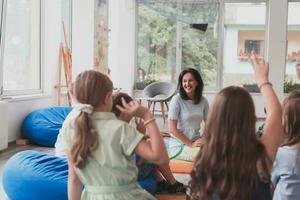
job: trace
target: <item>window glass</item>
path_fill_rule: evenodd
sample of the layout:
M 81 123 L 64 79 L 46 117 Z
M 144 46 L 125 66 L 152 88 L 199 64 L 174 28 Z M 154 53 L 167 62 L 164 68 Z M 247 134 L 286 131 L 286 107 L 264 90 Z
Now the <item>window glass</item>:
M 3 85 L 4 91 L 29 90 L 36 90 L 41 89 L 41 80 L 40 57 L 40 0 L 7 0 L 7 8 L 5 20 L 4 44 L 3 67 Z
M 299 15 L 300 11 L 300 2 L 289 2 L 288 5 L 288 23 L 287 44 L 287 49 L 286 62 L 285 73 L 284 92 L 287 93 L 294 89 L 299 89 L 300 87 L 300 53 L 300 19 Z
M 223 87 L 231 85 L 243 85 L 252 92 L 257 92 L 257 87 L 254 81 L 253 70 L 247 61 L 249 54 L 256 54 L 257 56 L 262 58 L 264 55 L 265 37 L 265 27 L 266 5 L 265 3 L 225 3 L 224 39 L 223 60 Z
M 217 83 L 217 56 L 218 32 L 217 28 L 218 16 L 218 12 L 219 4 L 209 0 L 209 3 L 184 1 L 170 2 L 165 1 L 159 2 L 141 1 L 138 5 L 138 23 L 137 54 L 137 73 L 136 82 L 140 85 L 144 85 L 156 81 L 171 81 L 176 82 L 179 74 L 181 70 L 190 67 L 198 69 L 204 80 L 205 85 L 216 87 Z
M 164 9 L 170 12 L 176 12 L 176 3 L 171 3 L 167 4 L 153 3 L 145 5 L 141 3 L 142 4 L 138 4 L 138 45 L 137 66 L 138 74 L 137 81 L 140 82 L 144 81 L 147 83 L 157 80 L 168 81 L 173 80 L 176 72 L 176 21 L 169 17 L 164 15 L 155 9 L 156 8 Z
M 183 6 L 183 15 L 189 14 L 191 17 L 191 24 L 183 24 L 182 39 L 182 68 L 187 68 L 191 67 L 195 68 L 200 72 L 204 82 L 206 86 L 215 87 L 217 86 L 217 73 L 218 31 L 217 29 L 218 25 L 218 4 L 212 3 L 201 3 L 197 4 L 187 4 Z

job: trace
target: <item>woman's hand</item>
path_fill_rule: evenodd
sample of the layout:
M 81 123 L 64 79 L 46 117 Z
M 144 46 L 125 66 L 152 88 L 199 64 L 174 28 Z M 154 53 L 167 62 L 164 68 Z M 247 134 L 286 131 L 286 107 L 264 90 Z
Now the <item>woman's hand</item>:
M 252 66 L 254 70 L 256 82 L 259 87 L 262 83 L 268 82 L 269 70 L 269 65 L 267 61 L 266 63 L 264 59 L 258 59 L 257 55 L 253 54 L 251 54 L 248 59 L 249 62 Z
M 192 143 L 191 147 L 201 147 L 204 143 L 204 141 L 201 137 L 199 138 L 193 142 Z

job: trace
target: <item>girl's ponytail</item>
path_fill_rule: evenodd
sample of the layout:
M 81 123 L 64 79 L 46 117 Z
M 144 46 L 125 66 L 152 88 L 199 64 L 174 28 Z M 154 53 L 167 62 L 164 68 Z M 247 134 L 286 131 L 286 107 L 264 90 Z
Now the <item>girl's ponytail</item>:
M 112 91 L 113 88 L 112 83 L 108 77 L 98 72 L 91 70 L 80 73 L 75 82 L 75 96 L 77 101 L 80 103 L 73 107 L 81 112 L 75 120 L 75 134 L 73 142 L 70 153 L 71 159 L 75 166 L 81 168 L 85 166 L 87 159 L 97 147 L 99 142 L 98 139 L 98 134 L 96 130 L 93 126 L 91 116 L 93 113 L 95 107 L 104 103 L 104 100 L 107 94 Z

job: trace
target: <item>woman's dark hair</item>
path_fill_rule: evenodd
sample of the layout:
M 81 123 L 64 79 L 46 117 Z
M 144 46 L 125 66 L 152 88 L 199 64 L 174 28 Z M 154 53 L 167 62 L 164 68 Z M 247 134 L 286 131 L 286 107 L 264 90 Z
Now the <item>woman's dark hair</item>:
M 289 145 L 293 145 L 300 142 L 300 91 L 298 90 L 293 90 L 285 99 L 283 105 L 283 117 L 284 137 L 284 142 L 282 146 Z
M 200 74 L 197 70 L 192 68 L 187 68 L 189 69 L 184 69 L 180 74 L 178 80 L 178 85 L 177 87 L 179 91 L 179 93 L 182 99 L 187 100 L 191 100 L 187 95 L 183 87 L 182 82 L 184 75 L 188 73 L 192 74 L 195 79 L 197 83 L 197 85 L 194 96 L 194 99 L 192 99 L 194 102 L 194 104 L 198 104 L 201 100 L 202 97 L 204 84 L 202 78 Z
M 128 103 L 133 100 L 129 95 L 125 93 L 120 92 L 113 95 L 113 101 L 112 112 L 118 117 L 119 117 L 121 113 L 119 109 L 118 110 L 117 105 L 122 106 L 120 107 L 124 106 L 122 104 L 122 98 L 124 98 L 125 102 Z
M 74 84 L 74 94 L 77 101 L 82 104 L 89 104 L 94 108 L 100 104 L 103 104 L 107 95 L 113 91 L 113 85 L 110 79 L 105 75 L 99 72 L 92 70 L 88 70 L 83 72 L 78 75 Z M 82 168 L 86 165 L 87 157 L 92 155 L 93 151 L 97 148 L 98 144 L 98 134 L 96 130 L 93 126 L 90 116 L 85 112 L 81 111 L 75 120 L 75 130 L 74 141 L 71 148 L 70 152 L 71 158 L 77 168 Z
M 194 167 L 191 174 L 191 180 L 189 184 L 190 190 L 190 200 L 200 200 L 210 199 L 213 194 L 218 194 L 222 200 L 250 200 L 259 195 L 258 184 L 258 178 L 257 165 L 261 166 L 261 172 L 268 177 L 266 162 L 267 159 L 264 145 L 255 137 L 255 126 L 256 120 L 254 104 L 252 99 L 248 92 L 243 88 L 230 86 L 220 91 L 215 98 L 212 108 L 208 116 L 205 127 L 204 136 L 205 141 L 203 147 L 197 156 L 194 163 Z

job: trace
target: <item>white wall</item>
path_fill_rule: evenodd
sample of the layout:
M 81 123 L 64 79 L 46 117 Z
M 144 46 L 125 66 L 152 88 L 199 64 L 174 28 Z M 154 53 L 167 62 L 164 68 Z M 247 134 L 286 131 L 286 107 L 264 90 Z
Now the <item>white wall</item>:
M 80 72 L 84 70 L 93 68 L 94 63 L 94 0 L 90 0 L 86 1 L 82 0 L 73 0 L 73 4 L 72 27 L 72 55 L 73 61 L 72 59 L 73 69 L 73 78 L 75 81 L 75 78 Z
M 127 93 L 132 94 L 133 84 L 134 84 L 135 64 L 135 9 L 135 0 L 109 0 L 109 27 L 110 31 L 109 34 L 108 61 L 108 65 L 111 70 L 111 78 L 114 84 L 114 87 L 120 88 Z

